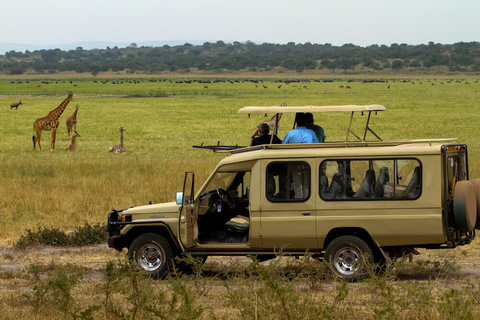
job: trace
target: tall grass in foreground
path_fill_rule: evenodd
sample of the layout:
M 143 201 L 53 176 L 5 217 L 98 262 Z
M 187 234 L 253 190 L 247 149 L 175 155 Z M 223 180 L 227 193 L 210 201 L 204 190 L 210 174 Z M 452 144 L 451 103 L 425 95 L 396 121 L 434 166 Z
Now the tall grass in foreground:
M 372 278 L 363 282 L 351 284 L 333 279 L 324 263 L 310 258 L 295 260 L 281 256 L 269 263 L 260 263 L 254 258 L 238 263 L 196 263 L 192 275 L 176 274 L 163 281 L 153 281 L 135 270 L 126 259 L 107 262 L 99 279 L 90 279 L 91 271 L 76 265 L 52 263 L 48 265 L 30 264 L 25 275 L 1 273 L 0 280 L 13 277 L 23 295 L 10 294 L 12 287 L 7 284 L 6 289 L 0 293 L 0 306 L 5 318 L 94 319 L 307 319 L 477 319 L 480 315 L 480 288 L 477 282 L 457 282 L 452 287 L 448 284 L 456 278 L 456 269 L 453 264 L 424 266 L 420 263 L 408 268 L 401 263 L 381 276 L 376 276 L 371 265 Z M 415 276 L 435 275 L 429 280 L 398 282 L 398 277 L 408 277 L 412 272 L 415 268 Z
M 26 230 L 52 226 L 67 230 L 88 223 L 104 223 L 108 210 L 155 202 L 174 201 L 174 194 L 181 189 L 185 170 L 196 172 L 197 190 L 216 164 L 224 155 L 193 149 L 192 145 L 208 144 L 247 145 L 251 134 L 257 124 L 266 119 L 263 115 L 237 115 L 238 108 L 249 105 L 315 105 L 384 104 L 388 110 L 373 117 L 371 127 L 384 139 L 455 138 L 469 145 L 471 178 L 480 177 L 480 141 L 477 137 L 480 120 L 480 84 L 472 81 L 469 85 L 441 80 L 415 80 L 415 84 L 391 80 L 387 83 L 310 82 L 305 89 L 301 83 L 284 84 L 278 89 L 278 84 L 268 79 L 262 83 L 268 88 L 248 82 L 210 84 L 207 90 L 200 84 L 180 84 L 173 81 L 112 84 L 104 84 L 85 79 L 74 81 L 76 88 L 68 81 L 39 86 L 40 80 L 20 83 L 0 80 L 0 136 L 0 241 L 10 244 Z M 60 119 L 55 152 L 50 152 L 50 132 L 42 132 L 42 150 L 33 151 L 32 134 L 33 122 L 58 106 L 70 89 L 76 94 Z M 324 127 L 328 140 L 344 140 L 350 115 L 333 113 L 315 115 L 316 122 Z M 70 143 L 64 121 L 73 113 L 75 104 L 80 104 L 77 129 L 81 136 L 77 140 L 78 152 L 64 152 Z M 109 146 L 118 144 L 120 136 L 117 127 L 125 127 L 124 139 L 127 152 L 123 154 L 111 154 L 107 152 Z M 284 115 L 280 125 L 280 138 L 292 127 L 293 115 Z M 360 132 L 367 117 L 358 117 L 354 129 Z M 18 110 L 10 110 L 9 105 L 17 100 L 23 100 Z M 353 89 L 343 89 L 347 84 Z

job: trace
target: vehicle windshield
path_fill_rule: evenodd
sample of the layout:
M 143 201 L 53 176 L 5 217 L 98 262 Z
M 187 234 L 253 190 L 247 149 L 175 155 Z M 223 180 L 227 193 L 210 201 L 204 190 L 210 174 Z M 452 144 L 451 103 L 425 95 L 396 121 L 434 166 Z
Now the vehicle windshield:
M 227 191 L 237 191 L 237 194 L 241 197 L 245 195 L 249 186 L 249 182 L 250 180 L 249 176 L 249 172 L 242 171 L 238 172 L 237 171 L 233 172 L 217 172 L 207 186 L 205 190 L 205 194 L 214 191 L 216 191 L 219 187 Z

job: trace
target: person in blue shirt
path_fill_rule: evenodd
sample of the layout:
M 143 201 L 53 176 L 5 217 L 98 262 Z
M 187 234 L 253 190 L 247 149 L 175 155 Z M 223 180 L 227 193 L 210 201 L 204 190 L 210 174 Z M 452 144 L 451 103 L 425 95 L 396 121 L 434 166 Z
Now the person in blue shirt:
M 307 119 L 304 113 L 297 113 L 295 121 L 298 126 L 294 129 L 290 130 L 285 136 L 282 142 L 284 144 L 312 143 L 320 143 L 314 131 L 310 129 L 306 128 Z
M 325 142 L 326 138 L 326 136 L 324 130 L 321 126 L 314 124 L 314 120 L 313 115 L 312 113 L 305 113 L 305 114 L 307 121 L 306 128 L 314 131 L 320 143 L 321 143 Z

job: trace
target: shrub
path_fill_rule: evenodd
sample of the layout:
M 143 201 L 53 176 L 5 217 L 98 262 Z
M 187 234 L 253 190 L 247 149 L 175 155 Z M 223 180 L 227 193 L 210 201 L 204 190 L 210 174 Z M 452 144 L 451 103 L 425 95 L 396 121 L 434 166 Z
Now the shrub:
M 75 246 L 99 244 L 106 241 L 107 235 L 105 227 L 99 224 L 91 225 L 87 222 L 84 226 L 80 227 L 73 232 L 69 234 L 55 227 L 39 227 L 36 231 L 26 230 L 26 234 L 21 235 L 17 242 L 15 244 L 16 247 L 21 248 L 25 248 L 32 245 L 39 244 L 58 246 Z

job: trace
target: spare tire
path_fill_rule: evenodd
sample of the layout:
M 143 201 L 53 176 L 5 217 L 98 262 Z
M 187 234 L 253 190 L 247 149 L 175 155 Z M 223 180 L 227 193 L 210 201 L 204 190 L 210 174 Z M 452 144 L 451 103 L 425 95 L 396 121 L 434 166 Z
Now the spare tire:
M 480 229 L 480 179 L 472 179 L 474 180 L 470 180 L 473 185 L 474 189 L 476 202 L 477 210 L 477 218 L 476 222 L 475 229 Z
M 477 207 L 474 187 L 471 181 L 467 180 L 463 180 L 457 182 L 455 186 L 453 198 L 453 205 L 454 221 L 457 229 L 461 232 L 470 232 L 474 230 L 476 224 L 477 218 Z

